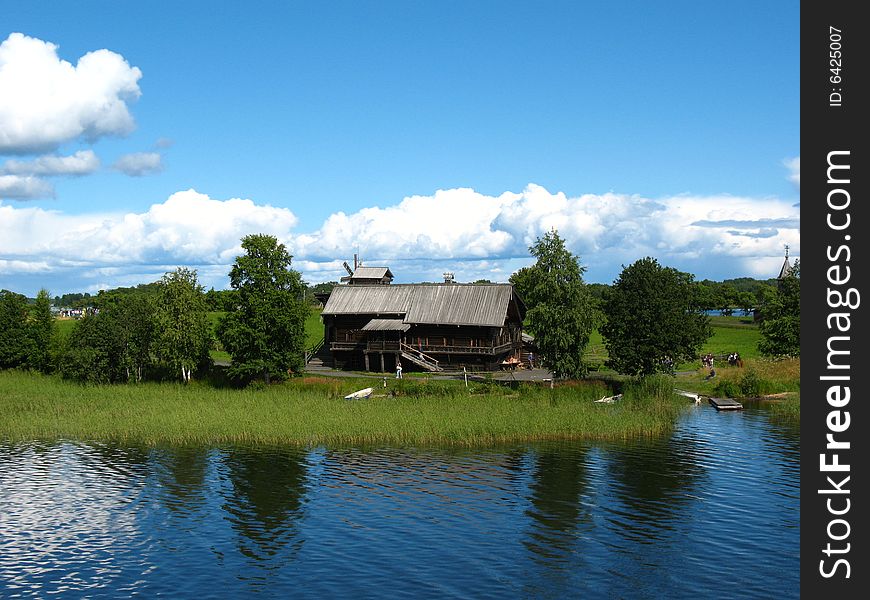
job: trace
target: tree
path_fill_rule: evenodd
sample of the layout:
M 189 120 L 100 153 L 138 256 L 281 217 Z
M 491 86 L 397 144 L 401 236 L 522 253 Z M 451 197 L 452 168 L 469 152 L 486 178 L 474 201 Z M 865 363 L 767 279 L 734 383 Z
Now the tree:
M 762 321 L 759 329 L 763 338 L 758 345 L 759 351 L 763 354 L 773 356 L 800 356 L 800 261 L 796 260 L 794 264 L 786 276 L 781 279 L 777 288 L 768 288 L 761 307 L 761 315 Z
M 146 369 L 152 362 L 152 354 L 158 334 L 155 316 L 155 299 L 148 295 L 139 293 L 126 295 L 119 297 L 112 307 L 107 309 L 117 323 L 123 324 L 118 330 L 118 334 L 121 345 L 120 363 L 124 369 L 127 380 L 143 381 Z
M 212 338 L 203 288 L 198 284 L 195 270 L 179 267 L 175 271 L 165 274 L 160 282 L 160 286 L 156 301 L 155 314 L 157 329 L 157 355 L 173 372 L 180 373 L 182 381 L 189 382 L 192 377 L 192 371 L 201 367 L 208 363 Z
M 28 314 L 27 299 L 22 295 L 6 290 L 0 290 L 0 368 L 16 368 L 24 365 L 33 352 L 33 340 L 28 329 Z
M 305 300 L 305 287 L 299 273 L 291 268 L 292 257 L 283 244 L 279 244 L 275 237 L 256 233 L 242 238 L 242 247 L 246 254 L 237 257 L 229 274 L 231 287 L 236 291 L 237 307 L 222 318 L 218 327 L 218 336 L 223 346 L 232 355 L 232 363 L 228 371 L 230 375 L 242 380 L 249 380 L 261 375 L 267 384 L 274 378 L 282 378 L 290 371 L 299 372 L 303 369 L 305 339 L 304 324 L 309 308 Z
M 29 336 L 32 341 L 30 354 L 27 359 L 27 364 L 30 368 L 46 372 L 51 369 L 51 363 L 49 350 L 55 328 L 55 321 L 51 311 L 51 299 L 47 290 L 41 288 L 33 305 L 29 309 L 28 327 Z
M 613 286 L 604 304 L 606 323 L 601 329 L 609 355 L 607 365 L 620 373 L 636 376 L 644 376 L 659 372 L 671 372 L 674 364 L 695 358 L 704 342 L 712 335 L 712 329 L 698 302 L 697 291 L 692 275 L 662 266 L 655 259 L 647 257 L 625 267 Z
M 60 350 L 59 370 L 65 378 L 91 383 L 117 383 L 143 380 L 146 366 L 152 362 L 152 353 L 156 333 L 153 300 L 145 294 L 106 295 L 100 298 L 98 312 L 90 314 L 78 321 Z
M 576 377 L 585 374 L 586 367 L 582 360 L 584 351 L 596 322 L 596 316 L 591 297 L 582 278 L 585 268 L 580 264 L 579 259 L 566 248 L 564 241 L 554 229 L 538 239 L 528 250 L 538 259 L 534 265 L 519 270 L 510 279 L 529 309 L 527 313 L 527 327 L 534 334 L 540 362 L 553 371 L 555 376 Z
M 112 315 L 110 311 L 102 311 L 96 314 L 90 314 L 77 321 L 66 343 L 59 366 L 60 372 L 64 378 L 76 380 L 85 383 L 116 383 L 126 380 L 121 358 L 123 349 L 119 328 L 124 327 Z

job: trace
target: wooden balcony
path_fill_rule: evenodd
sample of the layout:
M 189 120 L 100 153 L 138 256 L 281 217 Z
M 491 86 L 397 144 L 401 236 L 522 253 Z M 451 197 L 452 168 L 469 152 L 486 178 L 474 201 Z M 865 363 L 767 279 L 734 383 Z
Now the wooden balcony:
M 493 356 L 509 352 L 515 347 L 510 341 L 496 346 L 467 346 L 425 344 L 408 344 L 408 348 L 430 355 L 434 354 L 469 355 Z M 371 340 L 367 342 L 359 341 L 331 342 L 329 348 L 333 351 L 400 352 L 400 341 Z

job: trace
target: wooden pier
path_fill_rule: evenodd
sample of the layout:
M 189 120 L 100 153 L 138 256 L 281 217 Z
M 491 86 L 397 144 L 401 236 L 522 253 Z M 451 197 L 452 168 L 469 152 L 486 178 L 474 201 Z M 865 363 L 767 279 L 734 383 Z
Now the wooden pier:
M 718 398 L 710 397 L 709 401 L 712 406 L 718 410 L 739 410 L 743 409 L 743 405 L 731 398 Z

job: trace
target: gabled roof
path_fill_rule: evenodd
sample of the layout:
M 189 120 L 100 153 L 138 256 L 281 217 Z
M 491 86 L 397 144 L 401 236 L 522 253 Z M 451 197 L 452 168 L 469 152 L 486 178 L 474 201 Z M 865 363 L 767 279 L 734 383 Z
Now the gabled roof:
M 361 266 L 356 269 L 351 277 L 353 279 L 381 279 L 385 276 L 389 276 L 390 280 L 394 277 L 388 267 L 367 267 Z
M 521 304 L 511 284 L 496 284 L 474 285 L 413 284 L 407 285 L 336 286 L 323 311 L 324 315 L 352 314 L 363 315 L 395 314 L 403 317 L 402 321 L 407 324 L 470 325 L 477 326 L 504 326 L 512 297 L 516 299 Z

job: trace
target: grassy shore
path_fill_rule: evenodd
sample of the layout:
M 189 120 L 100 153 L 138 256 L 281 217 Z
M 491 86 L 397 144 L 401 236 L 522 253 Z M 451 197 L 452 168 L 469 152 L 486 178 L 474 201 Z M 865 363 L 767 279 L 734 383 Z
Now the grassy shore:
M 149 444 L 172 443 L 350 444 L 381 443 L 396 445 L 484 445 L 505 442 L 580 439 L 623 439 L 657 435 L 670 431 L 686 400 L 672 395 L 670 378 L 655 379 L 642 384 L 625 383 L 623 401 L 612 405 L 591 402 L 612 392 L 602 382 L 578 382 L 549 389 L 541 386 L 516 389 L 480 384 L 465 387 L 462 382 L 388 380 L 388 388 L 375 388 L 376 397 L 357 401 L 343 400 L 345 394 L 373 384 L 372 380 L 303 378 L 259 389 L 218 389 L 205 384 L 155 384 L 103 386 L 82 386 L 51 377 L 19 372 L 0 372 L 0 440 L 68 439 L 135 442 Z

